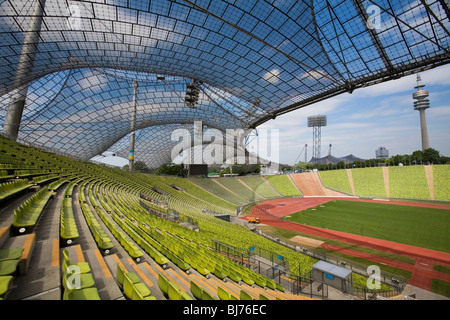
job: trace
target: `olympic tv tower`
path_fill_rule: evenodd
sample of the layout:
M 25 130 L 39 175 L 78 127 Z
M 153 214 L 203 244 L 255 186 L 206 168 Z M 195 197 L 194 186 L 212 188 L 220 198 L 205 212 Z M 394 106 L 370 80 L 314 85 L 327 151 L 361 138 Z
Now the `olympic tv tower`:
M 413 94 L 414 104 L 414 109 L 419 111 L 420 113 L 421 136 L 422 140 L 422 152 L 430 148 L 428 135 L 426 119 L 425 114 L 425 110 L 431 106 L 427 98 L 429 95 L 428 91 L 422 89 L 426 86 L 422 84 L 420 74 L 417 74 L 417 83 L 416 87 L 417 91 Z

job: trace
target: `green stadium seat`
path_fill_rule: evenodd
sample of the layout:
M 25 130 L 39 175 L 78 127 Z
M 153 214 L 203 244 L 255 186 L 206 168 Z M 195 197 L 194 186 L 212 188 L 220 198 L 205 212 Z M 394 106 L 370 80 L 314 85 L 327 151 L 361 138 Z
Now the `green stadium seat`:
M 146 296 L 143 295 L 140 289 L 139 291 L 136 286 L 133 286 L 133 289 L 132 300 L 157 300 L 156 297 L 150 295 Z
M 172 281 L 168 281 L 168 296 L 170 300 L 182 300 L 179 287 L 173 282 Z
M 0 276 L 4 276 L 13 274 L 17 269 L 18 263 L 19 265 L 19 261 L 18 259 L 16 260 L 8 260 L 0 261 Z
M 192 267 L 183 260 L 176 256 L 174 256 L 173 259 L 173 261 L 181 270 L 186 271 L 190 269 Z
M 125 272 L 125 271 L 119 263 L 118 262 L 117 267 L 116 278 L 122 288 L 124 285 L 125 275 L 127 275 L 129 279 L 133 284 L 138 283 L 142 280 L 140 278 L 136 273 L 130 272 Z
M 77 239 L 79 236 L 78 230 L 76 226 L 71 224 L 69 225 L 63 222 L 62 223 L 60 229 L 60 236 L 63 241 L 69 245 L 73 243 L 74 239 Z
M 100 236 L 98 239 L 97 243 L 99 248 L 102 250 L 107 254 L 109 253 L 112 248 L 114 248 L 114 245 L 110 238 L 106 236 Z
M 199 286 L 196 282 L 192 281 L 190 283 L 190 291 L 196 299 L 201 300 L 217 300 L 217 298 L 211 295 L 211 293 L 204 289 Z
M 92 274 L 90 273 L 86 273 L 72 274 L 68 272 L 63 274 L 63 276 L 62 283 L 65 290 L 79 289 L 83 289 L 92 287 L 95 285 L 95 281 Z M 72 275 L 74 277 L 79 277 L 75 283 L 75 284 L 71 282 L 70 283 Z M 76 288 L 72 287 L 76 284 Z
M 20 258 L 24 249 L 25 248 L 14 248 L 12 249 L 8 249 L 0 250 L 0 261 L 9 260 L 16 260 Z
M 131 257 L 137 261 L 141 261 L 140 260 L 144 255 L 144 253 L 135 245 L 131 243 L 127 242 L 127 244 L 125 248 L 127 250 Z
M 282 292 L 285 292 L 285 288 L 281 285 L 282 284 L 276 283 L 276 289 Z
M 6 293 L 13 278 L 13 276 L 6 275 L 8 276 L 0 276 L 0 297 Z
M 191 297 L 185 292 L 180 289 L 176 283 L 172 281 L 168 281 L 167 284 L 167 294 L 170 300 L 193 300 L 193 298 Z
M 266 285 L 267 287 L 273 290 L 277 289 L 276 288 L 276 282 L 270 279 L 265 278 L 267 279 L 265 279 Z
M 211 293 L 206 290 L 203 290 L 202 293 L 202 300 L 217 300 L 217 298 L 211 295 Z
M 71 266 L 76 266 L 79 268 L 79 272 L 82 273 L 90 273 L 91 271 L 91 269 L 88 262 L 85 262 L 71 263 L 69 257 L 69 253 L 66 248 L 63 251 L 64 262 L 63 260 L 63 272 L 65 273 L 68 267 Z
M 158 276 L 158 285 L 162 292 L 166 295 L 168 295 L 168 280 L 165 276 L 160 273 Z
M 84 289 L 76 290 L 65 290 L 63 296 L 63 300 L 101 300 L 100 296 L 99 296 L 97 288 L 93 287 Z
M 193 300 L 193 298 L 189 296 L 186 292 L 182 291 L 179 291 L 180 293 L 181 300 Z
M 228 276 L 223 272 L 222 268 L 216 265 L 214 269 L 214 275 L 220 279 L 222 280 L 226 277 Z
M 166 258 L 163 254 L 155 250 L 154 248 L 155 252 L 154 259 L 158 264 L 162 266 L 166 266 L 169 262 L 170 260 Z
M 190 284 L 190 290 L 193 295 L 196 299 L 201 300 L 202 298 L 202 294 L 203 290 L 202 288 L 198 286 L 198 284 L 193 281 L 191 281 Z
M 238 283 L 242 280 L 242 276 L 238 273 L 233 271 L 230 271 L 229 274 L 229 278 L 235 282 Z
M 266 284 L 265 280 L 261 277 L 260 276 L 257 276 L 253 277 L 253 278 L 255 282 L 255 284 L 256 284 L 262 288 L 265 288 Z
M 199 264 L 197 264 L 197 266 L 196 270 L 201 274 L 204 276 L 206 276 L 211 273 L 210 270 L 203 266 Z
M 242 290 L 241 289 L 240 296 L 240 300 L 253 300 L 253 299 L 246 291 Z
M 223 300 L 239 300 L 239 299 L 229 292 L 220 286 L 218 286 L 217 294 L 220 299 Z
M 269 298 L 262 294 L 259 295 L 259 300 L 271 300 Z
M 123 290 L 125 294 L 126 298 L 133 299 L 133 293 L 136 297 L 137 292 L 138 293 L 144 297 L 148 296 L 152 293 L 144 283 L 140 282 L 134 283 L 135 279 L 131 279 L 126 272 L 124 275 Z
M 116 277 L 117 280 L 121 286 L 125 295 L 128 299 L 135 300 L 155 300 L 157 299 L 151 295 L 151 291 L 145 284 L 141 282 L 141 278 L 137 274 L 133 272 L 126 272 L 120 264 L 117 264 L 117 268 Z
M 244 282 L 249 285 L 251 286 L 255 284 L 255 281 L 253 280 L 245 274 L 242 274 L 242 278 L 243 282 Z

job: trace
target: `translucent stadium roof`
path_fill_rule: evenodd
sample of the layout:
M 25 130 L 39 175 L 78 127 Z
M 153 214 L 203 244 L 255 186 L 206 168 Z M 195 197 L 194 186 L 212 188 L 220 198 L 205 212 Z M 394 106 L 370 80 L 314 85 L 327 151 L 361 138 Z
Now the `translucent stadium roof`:
M 127 137 L 132 129 L 130 120 L 133 109 L 133 80 L 138 82 L 136 102 L 136 159 L 155 167 L 170 160 L 170 153 L 174 143 L 169 137 L 173 130 L 201 120 L 207 128 L 225 129 L 240 128 L 253 128 L 277 116 L 336 95 L 438 66 L 449 62 L 449 6 L 445 0 L 312 0 L 308 1 L 270 0 L 112 0 L 72 1 L 66 0 L 0 0 L 0 124 L 4 122 L 10 107 L 21 93 L 27 93 L 18 136 L 18 140 L 79 158 L 88 159 L 107 150 L 123 151 L 128 149 Z M 194 79 L 199 83 L 199 100 L 193 109 L 184 102 L 188 84 Z

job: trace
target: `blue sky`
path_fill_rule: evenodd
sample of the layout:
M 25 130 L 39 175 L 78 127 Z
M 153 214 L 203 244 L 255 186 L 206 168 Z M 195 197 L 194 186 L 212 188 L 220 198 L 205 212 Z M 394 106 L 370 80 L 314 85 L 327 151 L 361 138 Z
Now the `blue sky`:
M 375 150 L 382 145 L 389 150 L 389 155 L 408 154 L 421 149 L 421 141 L 419 112 L 414 110 L 412 95 L 415 91 L 416 75 L 413 75 L 366 88 L 356 90 L 351 94 L 344 94 L 300 109 L 279 117 L 262 125 L 257 129 L 278 129 L 280 138 L 279 148 L 280 152 L 279 159 L 281 163 L 294 164 L 301 153 L 299 161 L 304 161 L 303 147 L 308 143 L 308 161 L 312 155 L 313 129 L 307 127 L 307 117 L 315 115 L 327 115 L 328 126 L 322 128 L 321 133 L 322 157 L 328 154 L 329 144 L 332 144 L 331 155 L 341 157 L 351 154 L 364 159 L 375 158 Z M 429 90 L 430 108 L 426 110 L 426 116 L 430 143 L 430 147 L 438 150 L 443 156 L 450 156 L 450 64 L 420 73 L 425 90 Z

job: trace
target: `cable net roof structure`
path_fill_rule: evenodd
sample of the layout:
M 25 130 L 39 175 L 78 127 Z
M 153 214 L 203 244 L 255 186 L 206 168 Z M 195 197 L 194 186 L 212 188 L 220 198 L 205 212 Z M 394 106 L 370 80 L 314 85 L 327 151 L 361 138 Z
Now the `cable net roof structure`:
M 277 116 L 336 95 L 438 66 L 449 62 L 449 2 L 442 0 L 304 0 L 245 0 L 79 0 L 2 0 L 0 4 L 0 121 L 4 128 L 8 113 L 20 95 L 26 96 L 18 134 L 19 141 L 38 146 L 83 159 L 89 159 L 107 150 L 122 153 L 128 150 L 127 137 L 134 128 L 136 135 L 136 160 L 141 160 L 154 167 L 171 161 L 171 150 L 176 143 L 171 138 L 172 131 L 201 120 L 205 127 L 222 130 L 239 128 L 251 129 Z M 199 92 L 196 106 L 189 106 L 185 101 L 187 88 L 195 79 Z M 135 128 L 130 124 L 133 110 L 133 82 L 138 82 Z

